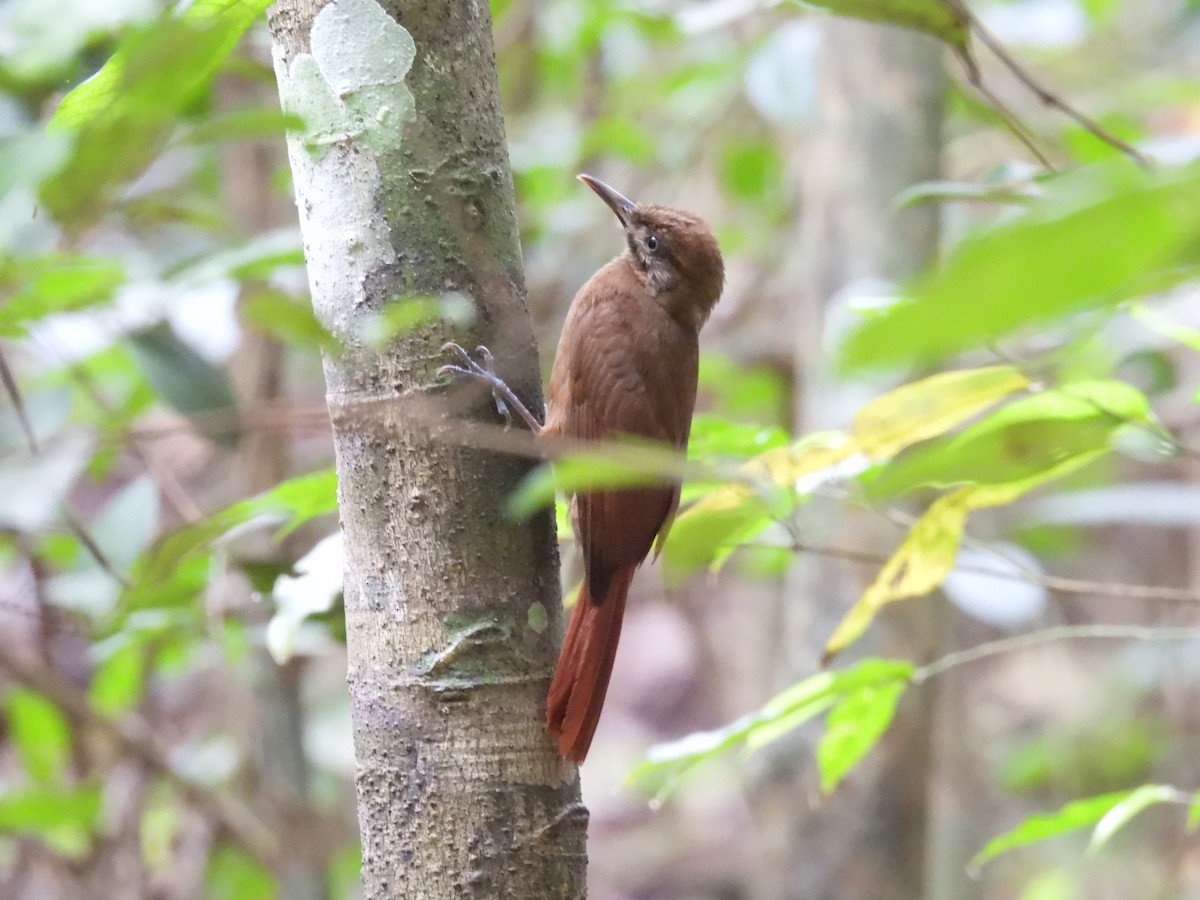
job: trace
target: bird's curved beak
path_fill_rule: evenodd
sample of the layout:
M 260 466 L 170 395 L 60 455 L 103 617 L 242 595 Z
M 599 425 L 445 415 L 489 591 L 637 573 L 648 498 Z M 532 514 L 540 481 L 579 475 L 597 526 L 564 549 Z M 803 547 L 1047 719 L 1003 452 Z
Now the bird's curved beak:
M 623 227 L 628 225 L 628 217 L 635 207 L 635 203 L 624 196 L 616 190 L 598 179 L 586 174 L 579 174 L 577 178 L 589 187 L 606 202 L 619 219 Z

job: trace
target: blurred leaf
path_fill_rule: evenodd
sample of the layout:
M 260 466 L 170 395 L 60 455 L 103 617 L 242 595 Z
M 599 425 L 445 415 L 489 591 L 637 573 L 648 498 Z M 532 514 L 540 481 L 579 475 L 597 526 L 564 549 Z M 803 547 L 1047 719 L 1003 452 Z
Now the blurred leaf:
M 24 770 L 32 781 L 43 784 L 61 784 L 65 781 L 71 757 L 71 729 L 66 717 L 55 704 L 40 694 L 23 688 L 15 688 L 9 692 L 6 703 L 8 732 L 20 758 Z
M 137 706 L 143 694 L 145 685 L 145 649 L 139 640 L 123 640 L 107 653 L 94 672 L 88 692 L 93 707 L 102 715 L 117 716 Z
M 393 298 L 376 316 L 367 319 L 362 338 L 375 346 L 381 346 L 422 326 L 444 320 L 460 327 L 469 326 L 474 320 L 476 313 L 474 301 L 467 295 L 457 292 L 448 292 L 441 295 L 412 295 Z
M 210 900 L 267 900 L 278 896 L 278 883 L 270 871 L 240 850 L 228 845 L 223 845 L 211 856 L 205 884 L 204 896 Z
M 953 4 L 938 0 L 801 0 L 800 5 L 819 7 L 839 15 L 903 27 L 927 33 L 952 46 L 966 46 L 968 31 L 966 21 L 956 10 Z
M 842 766 L 842 776 L 861 758 L 887 726 L 881 711 L 887 703 L 875 692 L 902 694 L 915 668 L 907 661 L 870 658 L 838 672 L 820 672 L 790 687 L 765 704 L 759 712 L 742 718 L 720 729 L 692 734 L 679 740 L 651 747 L 644 760 L 629 773 L 625 783 L 654 791 L 661 800 L 685 773 L 695 766 L 743 744 L 750 750 L 755 750 L 789 733 L 832 707 L 847 703 L 849 712 L 856 707 L 875 710 L 867 729 L 876 732 L 874 738 L 867 740 L 869 732 L 851 738 L 844 713 L 835 724 L 837 732 L 829 749 L 831 772 Z M 856 698 L 877 697 L 874 701 Z
M 632 487 L 677 481 L 684 477 L 716 477 L 694 465 L 690 466 L 680 451 L 673 447 L 642 440 L 627 439 L 620 442 L 607 442 L 603 449 L 582 451 L 562 456 L 550 464 L 539 465 L 527 475 L 509 499 L 508 510 L 511 516 L 522 519 L 553 502 L 556 490 L 568 495 L 583 491 Z
M 234 247 L 206 255 L 191 261 L 174 273 L 174 280 L 187 285 L 200 284 L 224 278 L 249 279 L 267 279 L 279 268 L 285 266 L 304 266 L 304 258 L 300 232 L 295 226 L 260 233 Z
M 42 200 L 60 222 L 84 222 L 99 214 L 109 187 L 137 173 L 156 154 L 179 112 L 199 94 L 248 27 L 258 20 L 269 4 L 269 0 L 194 0 L 178 17 L 164 17 L 151 27 L 132 31 L 101 70 L 65 96 L 51 122 L 51 128 L 73 132 L 77 143 L 67 164 L 42 186 Z
M 898 702 L 908 687 L 910 672 L 904 672 L 891 680 L 883 680 L 862 686 L 838 701 L 826 717 L 826 733 L 821 737 L 817 750 L 817 759 L 821 775 L 822 793 L 830 794 L 885 733 L 894 716 Z
M 1200 330 L 1177 323 L 1153 309 L 1143 304 L 1136 304 L 1131 311 L 1132 316 L 1145 326 L 1158 333 L 1169 337 L 1195 351 L 1200 352 Z
M 125 610 L 178 607 L 189 603 L 208 582 L 210 554 L 214 543 L 239 527 L 247 527 L 256 519 L 279 526 L 275 538 L 281 538 L 311 519 L 333 512 L 337 507 L 337 478 L 333 469 L 326 469 L 285 481 L 263 494 L 232 504 L 203 521 L 187 525 L 164 536 L 143 553 L 129 572 L 133 585 L 122 597 Z
M 1011 184 L 998 184 L 936 180 L 917 183 L 904 190 L 893 199 L 892 206 L 897 210 L 923 203 L 957 201 L 987 202 L 1026 205 L 1041 196 L 1041 192 L 1029 181 Z
M 213 143 L 271 139 L 282 139 L 288 129 L 303 130 L 305 123 L 296 115 L 259 107 L 247 107 L 208 115 L 189 129 L 183 139 L 190 143 Z
M 591 123 L 583 137 L 579 155 L 584 158 L 622 156 L 634 164 L 644 165 L 653 161 L 656 148 L 654 136 L 643 126 L 630 118 L 617 116 L 604 116 Z
M 76 859 L 86 857 L 91 845 L 91 835 L 98 822 L 101 803 L 101 789 L 94 784 L 70 788 L 41 786 L 0 793 L 0 832 L 36 835 L 57 852 Z
M 972 859 L 969 865 L 973 869 L 977 869 L 998 856 L 1013 849 L 1030 845 L 1066 833 L 1090 826 L 1098 822 L 1116 806 L 1131 797 L 1134 791 L 1123 791 L 1087 798 L 1069 803 L 1054 813 L 1031 816 L 1013 829 L 991 840 Z
M 726 457 L 746 458 L 788 444 L 788 436 L 780 427 L 757 424 L 744 424 L 710 414 L 699 413 L 693 417 L 688 447 L 689 458 L 703 460 L 719 456 Z
M 56 253 L 38 257 L 24 258 L 0 258 L 0 291 L 11 294 L 0 307 L 0 335 L 14 337 L 23 335 L 29 323 L 54 313 L 73 311 L 106 302 L 111 299 L 114 289 L 125 281 L 125 273 L 119 262 L 109 258 L 63 253 Z
M 1062 474 L 1108 451 L 1120 428 L 1129 423 L 1150 423 L 1150 404 L 1140 391 L 1121 381 L 1090 381 L 1072 383 L 1017 399 L 953 436 L 937 439 L 917 447 L 868 476 L 865 485 L 869 498 L 878 499 L 897 497 L 923 486 L 948 487 L 960 484 L 1006 484 L 1052 473 Z
M 1143 291 L 1163 288 L 1189 276 L 1200 234 L 1200 166 L 1182 170 L 1168 170 L 1154 177 L 1135 175 L 1124 169 L 1091 169 L 1046 182 L 1048 197 L 1031 206 L 1026 215 L 1009 219 L 963 242 L 941 268 L 913 284 L 911 298 L 879 312 L 849 334 L 841 350 L 841 363 L 846 369 L 928 363 L 1006 335 L 1023 324 L 1044 322 L 1094 306 L 1108 306 Z
M 953 569 L 968 513 L 973 510 L 1010 503 L 1048 478 L 1062 474 L 1065 468 L 1061 466 L 1019 481 L 996 485 L 978 484 L 960 488 L 939 498 L 911 528 L 905 538 L 852 608 L 843 618 L 828 641 L 822 656 L 823 663 L 861 637 L 882 607 L 897 601 L 925 595 L 939 586 Z
M 1186 826 L 1186 830 L 1189 834 L 1194 833 L 1200 826 L 1200 791 L 1192 795 L 1192 799 L 1189 805 Z
M 337 356 L 341 351 L 341 343 L 322 326 L 317 319 L 307 298 L 294 298 L 281 292 L 264 290 L 255 293 L 241 305 L 242 314 L 257 330 L 275 337 L 290 346 L 304 348 L 319 348 Z
M 740 138 L 728 142 L 722 150 L 719 175 L 722 186 L 729 195 L 741 200 L 758 201 L 773 200 L 783 187 L 783 162 L 775 145 L 765 140 L 752 141 Z
M 280 537 L 286 536 L 314 518 L 336 512 L 338 483 L 336 471 L 331 467 L 283 481 L 267 492 L 234 505 L 228 509 L 232 516 L 244 521 L 255 515 L 267 515 L 283 518 L 283 525 L 278 533 Z
M 1178 802 L 1180 792 L 1172 786 L 1149 784 L 1137 788 L 1107 811 L 1097 824 L 1093 832 L 1088 848 L 1088 854 L 1095 854 L 1119 831 L 1141 812 L 1152 806 L 1163 803 Z
M 178 840 L 182 817 L 178 805 L 166 790 L 151 791 L 144 806 L 140 824 L 140 840 L 144 862 L 149 872 L 160 873 L 167 872 L 174 861 L 176 844 Z
M 663 551 L 664 566 L 675 578 L 707 565 L 718 568 L 737 546 L 761 533 L 766 527 L 790 514 L 796 503 L 803 502 L 812 487 L 805 487 L 801 481 L 816 485 L 824 474 L 834 476 L 837 466 L 853 455 L 853 448 L 840 433 L 817 433 L 791 446 L 777 447 L 761 454 L 738 469 L 743 480 L 721 485 L 678 516 L 669 533 Z
M 707 565 L 719 568 L 736 546 L 756 536 L 774 521 L 781 520 L 821 481 L 859 472 L 867 460 L 888 458 L 909 446 L 944 433 L 1029 384 L 1023 373 L 1011 366 L 997 366 L 937 374 L 900 387 L 868 403 L 856 414 L 850 436 L 834 433 L 811 436 L 794 447 L 773 447 L 740 469 L 745 481 L 721 486 L 683 512 L 675 522 L 665 545 L 664 564 L 676 577 Z
M 708 353 L 701 356 L 699 371 L 699 387 L 702 394 L 713 397 L 713 402 L 710 407 L 715 414 L 755 423 L 784 424 L 790 417 L 790 388 L 778 370 L 765 366 L 742 366 L 723 356 Z
M 235 417 L 238 407 L 225 371 L 206 360 L 179 337 L 168 323 L 160 322 L 152 327 L 131 333 L 127 339 L 146 377 L 164 402 L 190 418 L 209 413 L 222 412 Z M 226 444 L 234 443 L 235 439 L 227 435 L 220 442 Z
M 865 405 L 854 417 L 853 434 L 855 448 L 872 459 L 885 459 L 914 444 L 944 434 L 1013 393 L 1028 387 L 1028 379 L 1013 366 L 995 366 L 940 373 L 899 387 Z

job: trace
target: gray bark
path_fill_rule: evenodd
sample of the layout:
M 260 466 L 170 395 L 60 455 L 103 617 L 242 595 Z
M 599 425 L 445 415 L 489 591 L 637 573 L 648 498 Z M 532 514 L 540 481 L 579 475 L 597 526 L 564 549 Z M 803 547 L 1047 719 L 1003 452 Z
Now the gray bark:
M 477 312 L 472 338 L 487 342 L 506 365 L 505 377 L 535 410 L 541 405 L 536 353 L 528 318 L 487 4 L 480 0 L 442 3 L 280 0 L 269 13 L 282 105 L 305 118 L 306 131 L 289 135 L 289 148 L 315 312 L 346 348 L 325 364 L 340 486 L 340 507 L 347 554 L 345 605 L 365 891 L 369 898 L 512 897 L 583 897 L 586 820 L 574 767 L 559 760 L 543 730 L 540 711 L 553 662 L 560 605 L 553 527 L 548 514 L 521 525 L 506 519 L 505 502 L 529 463 L 437 438 L 408 414 L 443 398 L 435 383 L 441 343 L 453 335 L 438 327 L 423 327 L 378 350 L 362 337 L 369 317 L 406 296 L 457 292 L 473 299 Z M 496 416 L 480 401 L 477 414 Z

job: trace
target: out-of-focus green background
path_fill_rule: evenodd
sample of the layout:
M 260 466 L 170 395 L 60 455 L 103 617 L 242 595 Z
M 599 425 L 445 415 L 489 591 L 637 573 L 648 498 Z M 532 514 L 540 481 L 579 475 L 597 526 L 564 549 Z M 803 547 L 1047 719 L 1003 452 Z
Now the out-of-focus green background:
M 1182 898 L 1200 895 L 1193 792 L 1200 788 L 1200 630 L 1200 339 L 1200 5 L 1186 0 L 1021 0 L 970 4 L 978 21 L 969 45 L 985 89 L 970 86 L 961 29 L 934 0 L 906 4 L 934 22 L 927 35 L 836 17 L 811 5 L 740 0 L 498 0 L 491 7 L 530 301 L 545 370 L 573 292 L 622 245 L 610 212 L 573 178 L 587 170 L 636 199 L 685 205 L 713 222 L 727 260 L 726 294 L 706 329 L 691 457 L 713 473 L 685 486 L 685 507 L 662 559 L 637 577 L 604 719 L 584 771 L 595 898 L 1081 898 Z M 262 2 L 206 0 L 167 9 L 157 0 L 6 0 L 0 11 L 0 595 L 0 898 L 357 897 L 358 854 L 333 472 L 319 353 L 338 349 L 312 316 L 283 141 L 292 119 L 279 113 Z M 1150 159 L 1150 171 L 1027 88 L 979 39 L 990 35 L 1048 90 Z M 471 314 L 468 298 L 414 300 L 380 323 L 380 337 Z M 304 860 L 280 875 L 256 860 L 264 828 Z M 1030 132 L 1048 168 L 1001 122 L 996 103 Z M 580 574 L 564 526 L 564 590 Z M 828 2 L 834 10 L 907 5 Z

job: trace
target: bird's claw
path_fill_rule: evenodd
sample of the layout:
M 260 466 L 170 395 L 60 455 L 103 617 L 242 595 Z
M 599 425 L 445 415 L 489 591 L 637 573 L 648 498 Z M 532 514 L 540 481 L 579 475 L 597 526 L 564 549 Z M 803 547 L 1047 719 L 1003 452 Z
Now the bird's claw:
M 511 412 L 498 386 L 503 383 L 494 370 L 494 358 L 488 347 L 481 345 L 474 351 L 481 361 L 477 361 L 462 346 L 453 342 L 448 342 L 442 346 L 442 352 L 453 352 L 462 359 L 463 365 L 444 365 L 437 370 L 437 375 L 454 374 L 484 381 L 489 385 L 497 411 L 504 417 L 506 430 L 512 423 Z

